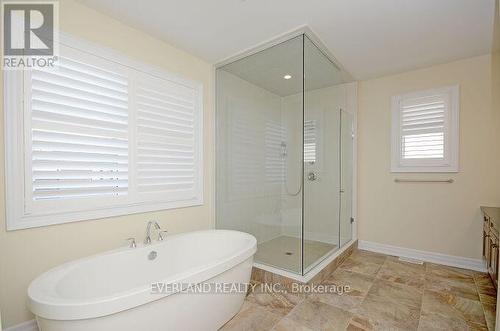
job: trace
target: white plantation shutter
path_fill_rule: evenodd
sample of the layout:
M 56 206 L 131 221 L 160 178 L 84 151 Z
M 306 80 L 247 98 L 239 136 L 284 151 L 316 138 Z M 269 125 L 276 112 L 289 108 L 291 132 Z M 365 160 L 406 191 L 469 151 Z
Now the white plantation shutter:
M 168 196 L 175 199 L 195 198 L 200 185 L 198 175 L 201 167 L 198 153 L 199 149 L 199 96 L 196 90 L 191 87 L 145 75 L 141 75 L 137 82 L 136 102 L 137 106 L 137 131 L 136 135 L 137 161 L 136 171 L 137 187 L 139 195 L 145 195 L 163 197 Z
M 400 105 L 401 113 L 401 121 L 402 155 L 403 159 L 444 159 L 444 151 L 445 147 L 444 142 L 446 118 L 445 118 L 449 102 L 446 96 L 439 95 L 437 96 L 427 96 L 405 100 L 402 100 Z
M 458 159 L 458 86 L 409 94 L 393 98 L 393 146 L 392 167 L 393 171 L 420 171 L 425 172 L 456 171 Z
M 202 204 L 203 180 L 202 143 L 202 87 L 200 83 L 180 78 L 124 57 L 119 54 L 63 35 L 59 59 L 55 68 L 50 70 L 11 71 L 5 74 L 5 101 L 7 220 L 8 230 L 25 228 L 197 205 Z
M 127 194 L 128 182 L 128 82 L 127 77 L 86 64 L 61 57 L 58 70 L 48 71 L 34 70 L 31 74 L 31 159 L 32 193 L 32 200 L 54 200 L 121 195 Z

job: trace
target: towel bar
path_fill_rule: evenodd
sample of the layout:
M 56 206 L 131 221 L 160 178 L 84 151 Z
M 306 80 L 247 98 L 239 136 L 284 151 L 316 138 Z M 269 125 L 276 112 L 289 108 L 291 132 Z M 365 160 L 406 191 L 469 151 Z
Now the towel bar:
M 443 180 L 438 179 L 434 180 L 430 179 L 400 179 L 396 178 L 395 180 L 394 178 L 394 182 L 399 183 L 407 182 L 412 183 L 453 183 L 454 181 L 453 179 L 449 179 Z

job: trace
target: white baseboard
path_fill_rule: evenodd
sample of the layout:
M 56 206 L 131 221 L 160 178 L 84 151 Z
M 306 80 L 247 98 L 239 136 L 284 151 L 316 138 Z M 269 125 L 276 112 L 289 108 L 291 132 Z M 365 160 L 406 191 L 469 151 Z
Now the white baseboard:
M 480 259 L 476 259 L 454 256 L 431 252 L 412 249 L 367 241 L 359 240 L 358 243 L 358 248 L 364 250 L 396 256 L 398 256 L 415 259 L 438 264 L 483 272 L 487 272 L 484 262 Z
M 29 320 L 31 321 L 24 322 L 20 324 L 4 329 L 4 331 L 39 331 L 38 327 L 35 320 Z

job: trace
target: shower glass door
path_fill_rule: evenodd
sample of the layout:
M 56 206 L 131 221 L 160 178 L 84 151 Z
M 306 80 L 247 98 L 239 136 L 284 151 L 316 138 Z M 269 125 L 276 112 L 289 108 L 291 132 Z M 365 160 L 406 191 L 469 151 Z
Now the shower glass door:
M 303 275 L 307 272 L 339 247 L 340 211 L 340 188 L 341 184 L 340 171 L 341 145 L 340 147 L 341 125 L 340 110 L 345 100 L 345 92 L 343 88 L 338 86 L 341 78 L 339 68 L 332 63 L 310 39 L 305 36 L 304 41 L 304 73 L 305 81 L 304 104 L 304 122 L 303 135 L 304 155 L 303 234 Z
M 342 109 L 340 113 L 341 119 L 340 121 L 341 125 L 341 171 L 340 176 L 341 180 L 340 201 L 340 246 L 342 246 L 352 239 L 352 211 L 353 183 L 353 137 L 354 133 L 353 128 L 353 121 L 352 114 Z
M 303 146 L 302 141 L 303 109 L 303 36 L 301 35 L 226 65 L 217 69 L 217 129 L 216 216 L 217 228 L 243 231 L 254 235 L 259 243 L 254 262 L 285 270 L 298 274 L 302 273 L 302 164 Z

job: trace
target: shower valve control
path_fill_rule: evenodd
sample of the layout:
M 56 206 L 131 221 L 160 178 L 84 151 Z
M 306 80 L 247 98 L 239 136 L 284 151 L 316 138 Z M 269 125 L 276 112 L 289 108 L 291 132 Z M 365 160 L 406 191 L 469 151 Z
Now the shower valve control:
M 313 172 L 309 172 L 307 176 L 308 180 L 311 181 L 315 181 L 317 178 L 316 174 Z

